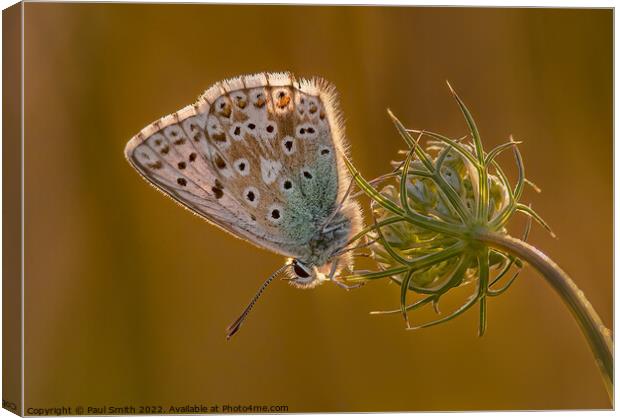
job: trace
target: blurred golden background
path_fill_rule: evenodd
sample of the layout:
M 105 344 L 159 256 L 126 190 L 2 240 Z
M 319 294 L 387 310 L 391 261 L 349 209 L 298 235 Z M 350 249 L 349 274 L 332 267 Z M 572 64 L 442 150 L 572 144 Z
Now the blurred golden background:
M 488 148 L 507 140 L 510 133 L 520 140 L 528 177 L 544 190 L 540 196 L 529 189 L 525 198 L 551 224 L 559 240 L 535 225 L 530 240 L 571 274 L 608 326 L 612 327 L 612 168 L 612 10 L 188 5 L 53 4 L 25 4 L 25 293 L 25 407 L 128 405 L 243 404 L 289 405 L 289 412 L 599 408 L 611 407 L 587 343 L 562 302 L 533 270 L 528 267 L 508 293 L 489 302 L 487 335 L 478 339 L 476 309 L 443 326 L 407 333 L 401 317 L 373 317 L 369 310 L 398 307 L 399 289 L 381 280 L 349 293 L 331 284 L 303 292 L 278 281 L 267 291 L 239 335 L 227 343 L 223 328 L 236 317 L 265 277 L 282 264 L 282 257 L 255 248 L 204 223 L 147 185 L 123 159 L 124 143 L 147 124 L 190 103 L 211 84 L 223 78 L 252 72 L 289 70 L 301 76 L 321 75 L 339 87 L 353 159 L 368 179 L 384 173 L 402 144 L 385 111 L 389 106 L 407 126 L 461 137 L 467 128 L 444 82 L 448 78 L 472 111 Z M 414 323 L 434 318 L 434 312 L 424 310 L 410 316 Z M 508 153 L 502 161 L 513 179 L 516 171 Z M 448 304 L 462 301 L 455 295 L 446 297 Z

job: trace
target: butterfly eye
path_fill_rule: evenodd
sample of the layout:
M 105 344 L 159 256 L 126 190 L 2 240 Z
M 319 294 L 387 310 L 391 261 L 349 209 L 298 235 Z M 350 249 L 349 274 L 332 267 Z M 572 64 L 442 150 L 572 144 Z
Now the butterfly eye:
M 293 269 L 295 274 L 300 278 L 304 279 L 310 277 L 310 273 L 304 268 L 299 264 L 296 261 L 293 265 Z

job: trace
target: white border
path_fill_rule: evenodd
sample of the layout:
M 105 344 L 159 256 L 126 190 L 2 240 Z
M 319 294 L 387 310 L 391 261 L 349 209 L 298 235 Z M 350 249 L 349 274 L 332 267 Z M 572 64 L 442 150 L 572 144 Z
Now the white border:
M 522 1 L 506 0 L 501 2 L 480 0 L 474 1 L 463 1 L 453 0 L 448 3 L 424 0 L 415 1 L 401 0 L 394 0 L 383 2 L 363 0 L 330 2 L 318 0 L 313 2 L 295 0 L 281 1 L 277 0 L 265 1 L 250 0 L 242 2 L 234 1 L 155 1 L 134 1 L 130 3 L 194 3 L 217 4 L 301 4 L 324 5 L 350 5 L 413 6 L 468 7 L 546 7 L 569 8 L 615 8 L 616 1 L 584 1 L 568 0 Z M 458 413 L 459 417 L 470 418 L 484 415 L 488 417 L 505 416 L 518 418 L 535 416 L 543 414 L 547 417 L 569 418 L 586 417 L 604 417 L 617 415 L 614 411 L 570 411 L 536 412 L 474 412 Z M 21 308 L 22 330 L 21 341 L 22 359 L 24 352 L 24 223 L 24 132 L 25 127 L 24 114 L 24 86 L 22 82 L 21 91 L 21 127 L 22 131 L 21 154 L 21 190 L 22 194 L 21 207 L 22 222 L 21 227 L 21 269 L 22 277 L 21 290 L 22 304 Z M 614 163 L 614 240 L 617 234 L 615 219 L 618 214 L 620 185 L 617 180 Z M 615 102 L 617 90 L 615 82 L 617 69 L 615 65 L 616 48 L 618 39 L 615 29 L 615 15 L 614 17 L 614 140 L 615 138 L 615 122 L 619 115 Z M 456 413 L 447 413 L 405 413 L 401 414 L 424 418 L 451 417 Z M 21 68 L 23 77 L 24 64 L 24 8 L 21 13 L 22 25 L 21 30 L 22 46 Z M 16 2 L 8 0 L 0 0 L 0 4 L 4 10 Z M 24 362 L 22 362 L 22 406 L 24 403 Z M 15 415 L 1 408 L 0 417 L 14 417 Z M 614 162 L 619 160 L 620 151 L 614 144 Z M 620 250 L 614 245 L 614 260 L 620 258 Z M 328 414 L 293 414 L 304 416 L 323 416 Z M 387 417 L 394 413 L 378 413 L 374 416 Z M 618 289 L 614 284 L 614 303 L 618 296 Z M 360 414 L 337 414 L 342 417 L 353 417 Z M 614 323 L 618 325 L 618 317 L 614 308 Z M 0 159 L 0 183 L 2 179 L 2 163 Z M 616 399 L 618 399 L 618 389 L 614 390 Z M 0 286 L 0 304 L 3 290 Z M 614 261 L 614 278 L 617 265 Z M 0 29 L 0 44 L 2 39 L 2 33 Z M 237 418 L 242 415 L 229 415 Z M 2 340 L 2 336 L 0 332 L 0 347 Z M 2 202 L 2 197 L 0 193 L 0 206 Z M 2 231 L 2 225 L 0 225 L 0 235 Z M 0 392 L 2 383 L 0 379 Z M 0 309 L 0 321 L 2 313 Z

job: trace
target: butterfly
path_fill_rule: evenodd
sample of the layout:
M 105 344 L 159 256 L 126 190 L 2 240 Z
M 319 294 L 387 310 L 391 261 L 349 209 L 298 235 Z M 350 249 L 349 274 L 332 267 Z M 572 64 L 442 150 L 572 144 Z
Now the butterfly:
M 227 330 L 229 338 L 236 333 L 261 294 L 274 278 L 283 275 L 290 284 L 300 288 L 310 288 L 329 280 L 346 288 L 352 287 L 335 279 L 342 269 L 353 269 L 353 259 L 346 247 L 351 239 L 362 227 L 361 208 L 349 195 L 352 183 L 344 162 L 347 150 L 343 121 L 335 87 L 322 78 L 299 79 L 290 73 L 259 73 L 232 78 L 218 82 L 205 91 L 196 102 L 145 127 L 126 144 L 125 153 L 127 160 L 146 181 L 190 211 L 235 236 L 263 248 L 288 257 L 286 263 L 265 281 L 242 314 Z

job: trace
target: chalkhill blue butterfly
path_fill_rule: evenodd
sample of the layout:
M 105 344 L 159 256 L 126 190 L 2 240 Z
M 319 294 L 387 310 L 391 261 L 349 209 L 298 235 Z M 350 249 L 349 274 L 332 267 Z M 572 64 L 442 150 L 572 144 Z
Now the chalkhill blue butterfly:
M 290 73 L 260 73 L 220 81 L 208 89 L 196 102 L 147 126 L 127 143 L 125 153 L 127 160 L 149 183 L 195 214 L 237 237 L 274 252 L 289 257 L 286 263 L 266 280 L 242 314 L 227 330 L 228 338 L 235 334 L 263 291 L 275 277 L 282 276 L 298 288 L 311 288 L 325 281 L 332 281 L 346 288 L 350 287 L 336 279 L 340 271 L 353 268 L 353 259 L 346 247 L 352 236 L 362 228 L 361 209 L 349 195 L 351 181 L 344 162 L 346 147 L 343 121 L 335 88 L 322 78 L 298 79 Z

